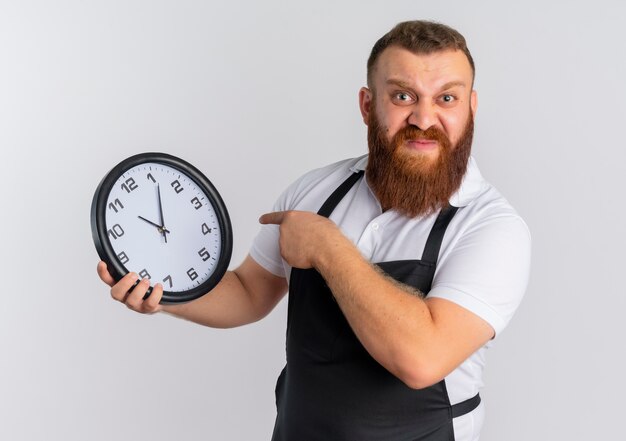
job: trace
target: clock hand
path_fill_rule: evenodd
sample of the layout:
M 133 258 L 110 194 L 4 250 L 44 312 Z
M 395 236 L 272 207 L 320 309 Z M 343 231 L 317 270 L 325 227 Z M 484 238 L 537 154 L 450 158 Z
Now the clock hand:
M 166 244 L 167 242 L 167 235 L 166 235 L 169 231 L 165 228 L 164 221 L 160 191 L 160 187 L 158 183 L 157 182 L 157 186 L 158 202 L 159 210 L 161 226 L 161 231 L 165 240 Z
M 166 232 L 169 233 L 171 232 L 166 228 L 163 226 L 157 224 L 141 216 L 138 216 L 138 218 L 154 226 L 158 229 L 160 233 L 165 234 Z

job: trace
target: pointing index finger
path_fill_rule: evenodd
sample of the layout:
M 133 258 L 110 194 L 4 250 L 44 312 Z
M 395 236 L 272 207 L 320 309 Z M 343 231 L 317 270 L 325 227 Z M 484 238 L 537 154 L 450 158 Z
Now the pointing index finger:
M 277 225 L 281 224 L 284 216 L 284 212 L 280 211 L 282 212 L 273 212 L 264 214 L 259 218 L 259 222 L 262 224 L 277 224 Z

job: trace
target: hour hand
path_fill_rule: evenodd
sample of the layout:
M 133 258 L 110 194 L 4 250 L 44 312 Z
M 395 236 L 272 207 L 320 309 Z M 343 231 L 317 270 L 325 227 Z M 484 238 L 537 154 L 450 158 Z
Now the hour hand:
M 170 231 L 166 228 L 163 226 L 157 224 L 141 216 L 138 216 L 138 218 L 154 226 L 158 229 L 160 233 L 164 234 L 165 233 L 170 233 Z

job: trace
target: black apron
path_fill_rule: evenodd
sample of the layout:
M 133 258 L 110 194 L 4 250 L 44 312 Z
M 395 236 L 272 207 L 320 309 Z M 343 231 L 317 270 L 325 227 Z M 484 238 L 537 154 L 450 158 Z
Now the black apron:
M 353 332 L 321 275 L 314 269 L 305 270 L 293 268 L 291 272 L 288 306 L 287 339 L 287 364 L 279 376 L 276 387 L 277 415 L 272 441 L 454 441 L 452 418 L 471 412 L 481 402 L 478 395 L 454 406 L 450 405 L 445 380 L 425 389 L 411 389 L 372 358 L 359 341 Z M 457 208 L 449 206 L 440 212 L 428 238 L 421 260 L 390 261 L 376 264 L 388 275 L 401 282 L 414 287 L 426 295 L 430 291 L 440 247 L 445 231 Z M 324 203 L 318 214 L 327 217 L 363 174 L 361 170 L 351 175 Z

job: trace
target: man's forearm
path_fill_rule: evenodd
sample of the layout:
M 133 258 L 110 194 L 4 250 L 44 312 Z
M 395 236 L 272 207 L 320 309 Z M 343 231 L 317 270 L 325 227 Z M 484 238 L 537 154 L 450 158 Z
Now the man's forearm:
M 405 382 L 412 382 L 416 371 L 421 369 L 420 362 L 425 365 L 433 358 L 428 355 L 433 328 L 429 310 L 425 302 L 379 272 L 363 258 L 352 242 L 344 236 L 335 224 L 327 218 L 309 212 L 299 211 L 265 213 L 260 220 L 263 224 L 280 224 L 280 243 L 281 255 L 292 267 L 303 268 L 315 267 L 325 279 L 350 325 L 365 348 L 379 363 Z
M 259 320 L 268 314 L 283 296 L 286 289 L 286 284 L 283 279 L 274 276 L 264 270 L 249 257 L 248 257 L 240 267 L 233 271 L 227 271 L 220 283 L 209 293 L 191 302 L 177 305 L 164 305 L 162 310 L 167 313 L 203 325 L 216 328 L 229 328 L 245 325 Z
M 434 357 L 429 353 L 435 328 L 428 306 L 417 292 L 390 279 L 363 258 L 355 247 L 347 241 L 325 253 L 321 253 L 316 263 L 316 268 L 325 279 L 353 330 L 370 355 L 396 376 L 408 383 L 420 383 L 414 378 L 431 368 L 429 361 Z
M 262 224 L 280 224 L 280 243 L 281 255 L 292 267 L 303 268 L 315 267 L 325 279 L 350 325 L 365 348 L 378 362 L 408 385 L 417 388 L 425 387 L 438 381 L 454 369 L 475 351 L 493 337 L 493 328 L 477 315 L 450 301 L 437 298 L 424 299 L 410 288 L 400 284 L 383 274 L 363 258 L 352 242 L 328 219 L 310 212 L 296 211 L 267 213 L 260 218 Z

